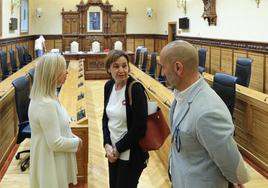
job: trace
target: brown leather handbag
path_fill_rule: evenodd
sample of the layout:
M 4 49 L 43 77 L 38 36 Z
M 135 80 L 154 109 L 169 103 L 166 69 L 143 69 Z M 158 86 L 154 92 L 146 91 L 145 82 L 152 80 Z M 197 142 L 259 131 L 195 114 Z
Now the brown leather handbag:
M 167 123 L 161 109 L 158 106 L 158 110 L 154 113 L 148 115 L 147 122 L 147 128 L 146 133 L 144 137 L 140 139 L 139 144 L 142 150 L 145 151 L 158 150 L 163 144 L 166 139 L 170 133 L 170 131 Z M 128 89 L 129 101 L 130 106 L 132 106 L 132 97 L 131 92 L 133 84 L 137 82 L 141 84 L 141 83 L 137 81 L 132 81 L 134 82 L 131 82 Z M 147 94 L 146 90 L 144 90 L 148 98 L 149 98 L 148 94 Z

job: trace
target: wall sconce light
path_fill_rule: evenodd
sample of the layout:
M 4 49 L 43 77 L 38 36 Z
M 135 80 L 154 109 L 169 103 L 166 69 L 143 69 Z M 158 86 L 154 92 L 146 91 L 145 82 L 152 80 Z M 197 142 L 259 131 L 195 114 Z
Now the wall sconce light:
M 257 8 L 259 8 L 260 0 L 255 0 L 256 4 L 257 4 Z
M 179 8 L 183 8 L 183 9 L 186 16 L 186 0 L 177 0 L 177 7 Z
M 150 8 L 146 8 L 146 13 L 148 17 L 152 17 L 153 15 L 153 9 L 149 7 Z
M 11 10 L 11 14 L 15 13 L 14 12 L 14 7 L 19 7 L 20 5 L 20 0 L 10 0 Z
M 41 18 L 43 13 L 42 8 L 36 8 L 36 16 L 39 18 Z

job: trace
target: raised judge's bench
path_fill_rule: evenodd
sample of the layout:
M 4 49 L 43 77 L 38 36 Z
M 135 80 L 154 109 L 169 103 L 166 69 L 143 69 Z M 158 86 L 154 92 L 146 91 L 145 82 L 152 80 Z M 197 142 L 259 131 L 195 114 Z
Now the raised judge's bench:
M 85 78 L 86 80 L 95 79 L 109 79 L 110 77 L 110 75 L 106 72 L 105 65 L 105 59 L 108 53 L 108 52 L 93 53 L 89 52 L 85 52 L 71 53 L 67 51 L 63 53 L 63 54 L 66 60 L 66 61 L 75 60 L 84 59 L 84 72 Z M 130 58 L 130 62 L 133 62 L 134 60 L 134 53 L 132 52 L 127 52 L 127 53 Z

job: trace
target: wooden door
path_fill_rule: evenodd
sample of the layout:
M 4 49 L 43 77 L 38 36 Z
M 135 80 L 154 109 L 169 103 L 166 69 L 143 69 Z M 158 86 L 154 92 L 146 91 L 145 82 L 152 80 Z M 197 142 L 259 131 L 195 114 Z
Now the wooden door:
M 62 17 L 63 21 L 62 24 L 63 22 L 62 30 L 63 28 L 63 34 L 79 34 L 79 32 L 80 22 L 79 24 L 80 17 L 78 12 L 64 12 Z
M 111 17 L 110 21 L 111 27 L 111 33 L 118 33 L 118 34 L 120 33 L 121 34 L 126 32 L 126 16 L 123 14 L 112 14 Z
M 169 22 L 168 25 L 168 42 L 170 42 L 176 40 L 176 31 L 177 25 L 176 27 L 177 22 Z

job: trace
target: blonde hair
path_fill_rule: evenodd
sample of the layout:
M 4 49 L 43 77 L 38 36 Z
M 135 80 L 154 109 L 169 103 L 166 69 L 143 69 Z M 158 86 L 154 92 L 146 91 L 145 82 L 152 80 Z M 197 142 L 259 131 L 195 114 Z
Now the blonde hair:
M 30 97 L 32 99 L 38 99 L 44 97 L 55 97 L 56 90 L 57 86 L 57 81 L 60 76 L 62 72 L 66 67 L 66 62 L 63 56 L 55 53 L 48 53 L 44 55 L 38 60 L 35 70 L 33 85 L 31 90 Z

